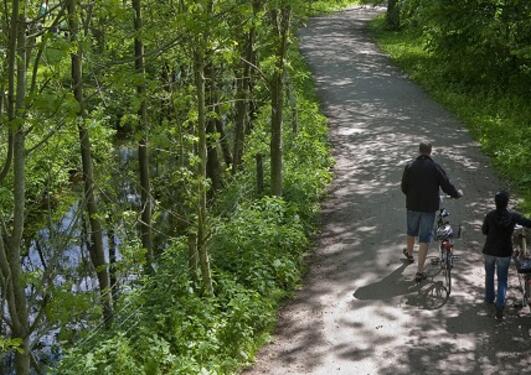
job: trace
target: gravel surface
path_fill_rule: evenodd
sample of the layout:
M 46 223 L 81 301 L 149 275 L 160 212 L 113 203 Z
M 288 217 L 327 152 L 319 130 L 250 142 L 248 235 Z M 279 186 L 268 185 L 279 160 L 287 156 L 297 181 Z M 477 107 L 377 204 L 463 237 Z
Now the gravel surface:
M 247 375 L 262 374 L 393 374 L 531 374 L 531 315 L 527 308 L 519 311 L 509 306 L 502 322 L 494 321 L 492 310 L 482 304 L 483 278 L 480 225 L 494 194 L 502 185 L 479 148 L 459 121 L 414 84 L 379 51 L 366 31 L 368 21 L 383 9 L 361 7 L 328 16 L 312 18 L 300 34 L 302 51 L 313 72 L 323 110 L 330 121 L 330 136 L 336 160 L 335 177 L 322 208 L 321 229 L 302 289 L 281 309 L 277 328 L 271 341 L 258 355 L 254 366 L 243 373 Z M 405 242 L 405 217 L 404 198 L 399 188 L 402 171 L 406 162 L 417 155 L 418 142 L 428 140 L 434 144 L 434 158 L 445 168 L 455 186 L 464 190 L 465 198 L 445 202 L 454 223 L 461 222 L 465 229 L 464 237 L 456 243 L 456 252 L 461 258 L 455 269 L 452 295 L 448 299 L 436 292 L 442 279 L 434 266 L 428 268 L 429 279 L 418 285 L 413 282 L 416 265 L 403 263 L 401 252 Z M 515 302 L 517 291 L 513 286 L 509 291 L 509 305 Z M 429 256 L 436 255 L 436 246 L 432 245 Z M 515 285 L 514 268 L 511 283 Z

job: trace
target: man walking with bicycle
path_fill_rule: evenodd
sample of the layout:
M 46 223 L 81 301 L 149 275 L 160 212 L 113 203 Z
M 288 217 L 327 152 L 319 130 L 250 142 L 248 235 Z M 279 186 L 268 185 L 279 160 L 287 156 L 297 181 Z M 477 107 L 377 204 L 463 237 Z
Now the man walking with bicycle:
M 409 262 L 414 262 L 413 249 L 418 235 L 419 241 L 418 269 L 414 281 L 420 282 L 426 278 L 424 267 L 429 245 L 432 239 L 435 214 L 439 207 L 439 189 L 456 199 L 462 197 L 462 192 L 457 190 L 450 182 L 448 176 L 441 166 L 431 158 L 432 147 L 430 143 L 422 142 L 419 146 L 419 156 L 407 164 L 404 170 L 401 183 L 402 192 L 406 195 L 407 223 L 407 246 L 402 252 Z

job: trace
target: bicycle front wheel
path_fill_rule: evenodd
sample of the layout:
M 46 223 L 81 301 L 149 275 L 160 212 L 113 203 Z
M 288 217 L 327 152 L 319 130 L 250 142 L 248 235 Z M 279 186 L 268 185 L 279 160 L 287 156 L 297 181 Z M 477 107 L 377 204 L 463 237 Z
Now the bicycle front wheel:
M 531 276 L 526 275 L 523 279 L 524 284 L 523 293 L 523 305 L 524 307 L 527 303 L 531 309 L 531 294 L 530 296 L 531 290 Z
M 445 287 L 448 296 L 450 295 L 452 286 L 452 282 L 451 271 L 452 267 L 451 260 L 451 256 L 452 256 L 450 252 L 445 252 L 444 267 L 444 279 Z
M 518 288 L 521 293 L 521 299 L 517 302 L 517 306 L 518 308 L 522 308 L 526 306 L 528 302 L 528 298 L 529 288 L 525 285 L 527 284 L 526 279 L 526 275 L 517 272 Z

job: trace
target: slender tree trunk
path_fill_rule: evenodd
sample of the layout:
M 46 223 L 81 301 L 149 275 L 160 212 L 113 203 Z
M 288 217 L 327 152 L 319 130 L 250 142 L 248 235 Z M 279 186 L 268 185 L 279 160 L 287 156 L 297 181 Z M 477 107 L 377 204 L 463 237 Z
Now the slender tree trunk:
M 400 12 L 397 0 L 388 0 L 386 19 L 387 28 L 391 30 L 398 30 L 400 26 Z
M 253 8 L 253 22 L 249 31 L 249 36 L 247 45 L 246 58 L 253 66 L 258 67 L 258 61 L 257 54 L 255 50 L 256 38 L 256 25 L 254 20 L 258 18 L 258 15 L 262 7 L 262 0 L 253 0 L 252 6 Z M 246 133 L 250 133 L 253 127 L 254 119 L 255 121 L 258 107 L 254 98 L 254 90 L 256 82 L 256 72 L 254 68 L 249 70 L 249 74 L 247 82 L 248 84 L 248 123 L 246 129 Z
M 250 29 L 244 37 L 244 47 L 242 53 L 244 60 L 238 70 L 236 75 L 237 81 L 236 85 L 237 89 L 236 95 L 235 116 L 235 122 L 232 172 L 235 173 L 241 168 L 242 159 L 245 142 L 245 135 L 249 133 L 252 126 L 251 120 L 254 118 L 251 114 L 253 110 L 251 106 L 251 94 L 253 87 L 253 82 L 251 78 L 251 64 L 255 65 L 256 61 L 254 49 L 256 34 L 255 18 L 260 8 L 260 1 L 255 0 L 253 3 L 253 18 L 251 22 Z
M 95 196 L 95 191 L 93 165 L 90 136 L 85 124 L 86 114 L 83 92 L 82 67 L 82 55 L 81 46 L 78 44 L 76 52 L 71 55 L 72 75 L 73 93 L 79 105 L 79 113 L 78 130 L 80 143 L 84 184 L 84 190 L 87 213 L 89 218 L 91 242 L 90 251 L 91 259 L 97 274 L 100 289 L 101 301 L 103 309 L 103 317 L 107 327 L 112 323 L 113 315 L 111 289 L 108 265 L 105 259 L 102 228 L 98 216 L 98 209 Z M 68 16 L 71 37 L 74 44 L 77 42 L 77 36 L 79 28 L 77 9 L 77 0 L 67 0 Z
M 287 88 L 286 86 L 290 111 L 291 111 L 292 132 L 295 136 L 299 130 L 299 119 L 297 103 L 297 99 L 296 90 L 290 77 L 291 76 L 287 75 L 288 79 Z
M 15 65 L 17 53 L 16 45 L 17 45 L 18 16 L 20 0 L 13 0 L 12 7 L 12 12 L 11 23 L 9 26 L 9 30 L 7 56 L 7 70 L 8 84 L 7 107 L 6 109 L 9 126 L 8 127 L 8 147 L 6 159 L 0 172 L 0 183 L 7 175 L 12 164 L 13 154 L 14 134 L 12 129 L 12 125 L 16 115 L 15 112 L 15 88 L 16 76 Z
M 283 175 L 282 177 L 283 161 L 282 128 L 283 116 L 283 100 L 285 64 L 285 60 L 287 52 L 287 42 L 290 24 L 290 19 L 291 11 L 289 6 L 286 6 L 280 10 L 273 12 L 272 17 L 275 31 L 278 35 L 278 47 L 276 55 L 276 64 L 271 85 L 271 102 L 272 108 L 271 131 L 271 186 L 272 194 L 278 196 L 282 196 L 283 184 Z
M 43 267 L 44 271 L 46 272 L 48 268 L 46 259 L 44 255 L 42 247 L 38 238 L 36 239 L 35 240 L 35 246 L 38 252 L 39 258 Z
M 20 247 L 22 242 L 24 228 L 25 210 L 25 130 L 22 124 L 16 127 L 14 138 L 13 162 L 14 176 L 14 215 L 13 232 L 11 238 L 11 255 L 9 260 L 12 274 L 12 281 L 15 285 L 15 296 L 18 314 L 19 327 L 13 330 L 16 336 L 23 339 L 22 347 L 23 353 L 16 352 L 15 363 L 17 375 L 26 375 L 30 372 L 29 317 L 24 286 L 21 278 L 22 270 L 20 265 L 21 251 Z M 20 3 L 21 10 L 18 16 L 17 39 L 17 91 L 15 107 L 16 117 L 20 119 L 24 119 L 26 89 L 26 18 L 25 5 Z
M 283 186 L 283 177 L 282 173 L 283 165 L 283 153 L 282 130 L 282 104 L 283 100 L 282 89 L 282 78 L 276 74 L 272 83 L 271 92 L 272 109 L 271 128 L 271 143 L 270 147 L 271 159 L 271 190 L 273 195 L 280 196 L 282 195 Z
M 257 188 L 257 192 L 260 196 L 263 193 L 264 189 L 264 179 L 263 162 L 263 158 L 262 154 L 258 153 L 255 157 L 256 161 L 256 176 Z
M 232 168 L 232 172 L 235 173 L 240 170 L 243 154 L 246 123 L 247 107 L 247 100 L 245 76 L 249 73 L 248 63 L 242 62 L 242 66 L 238 70 L 238 74 L 236 74 L 237 82 L 236 84 L 237 88 L 235 110 L 234 135 L 233 161 Z
M 212 188 L 212 193 L 214 194 L 222 189 L 223 185 L 223 181 L 222 177 L 221 166 L 218 153 L 217 142 L 214 138 L 217 134 L 216 127 L 216 119 L 209 119 L 207 122 L 207 132 L 209 136 L 208 148 L 207 153 L 207 178 L 211 180 Z
M 116 265 L 117 261 L 117 255 L 116 238 L 114 230 L 110 222 L 110 229 L 108 233 L 109 251 L 109 270 L 110 282 L 112 290 L 112 300 L 114 305 L 117 304 L 119 295 L 118 290 L 118 281 Z
M 21 339 L 20 350 L 15 352 L 15 367 L 17 375 L 28 375 L 30 371 L 30 338 L 29 317 L 21 265 L 21 247 L 25 223 L 25 131 L 24 127 L 26 86 L 26 50 L 25 46 L 26 40 L 25 3 L 14 0 L 12 6 L 11 29 L 8 53 L 9 59 L 8 63 L 9 69 L 9 116 L 13 137 L 13 200 L 14 204 L 12 230 L 9 236 L 6 226 L 0 226 L 0 266 L 12 328 L 12 337 Z M 16 74 L 14 60 L 10 60 L 16 55 Z
M 207 120 L 206 128 L 208 137 L 207 138 L 207 171 L 206 169 L 207 177 L 211 180 L 212 188 L 211 193 L 214 194 L 220 190 L 223 185 L 221 165 L 219 159 L 217 143 L 216 137 L 217 138 L 216 120 L 212 115 Z M 210 108 L 216 108 L 218 99 L 217 92 L 215 70 L 210 63 L 205 69 L 205 74 L 208 79 L 206 87 L 206 102 Z
M 197 250 L 197 237 L 196 233 L 188 233 L 188 264 L 190 277 L 193 282 L 196 283 L 198 279 L 198 275 L 199 265 Z
M 6 154 L 6 158 L 2 167 L 0 170 L 0 183 L 2 182 L 9 172 L 11 165 L 13 157 L 13 153 L 14 135 L 10 125 L 7 130 L 8 144 L 8 148 Z M 13 120 L 13 117 L 12 119 L 9 120 Z
M 209 258 L 206 246 L 206 221 L 207 217 L 206 200 L 206 169 L 207 157 L 206 124 L 205 92 L 204 63 L 203 56 L 201 55 L 202 51 L 195 51 L 194 56 L 194 68 L 195 82 L 197 94 L 198 112 L 198 117 L 197 130 L 199 142 L 198 146 L 199 162 L 199 169 L 198 173 L 199 183 L 197 214 L 197 246 L 202 278 L 203 290 L 206 295 L 213 295 L 213 290 Z
M 154 260 L 152 235 L 151 226 L 151 218 L 152 210 L 149 165 L 149 159 L 148 136 L 149 128 L 148 121 L 145 84 L 143 81 L 145 77 L 144 44 L 141 35 L 143 24 L 141 9 L 141 0 L 132 0 L 134 15 L 134 20 L 135 38 L 134 42 L 135 64 L 135 69 L 137 73 L 142 79 L 136 88 L 138 97 L 140 101 L 139 117 L 140 121 L 140 131 L 141 137 L 138 147 L 139 173 L 141 193 L 141 221 L 140 226 L 142 243 L 147 252 L 147 259 L 148 269 L 151 269 Z
M 222 149 L 223 157 L 225 164 L 227 168 L 232 166 L 232 156 L 229 143 L 227 139 L 227 136 L 225 132 L 223 120 L 221 116 L 220 106 L 216 106 L 215 110 L 217 115 L 215 121 L 216 129 L 220 136 L 220 144 Z

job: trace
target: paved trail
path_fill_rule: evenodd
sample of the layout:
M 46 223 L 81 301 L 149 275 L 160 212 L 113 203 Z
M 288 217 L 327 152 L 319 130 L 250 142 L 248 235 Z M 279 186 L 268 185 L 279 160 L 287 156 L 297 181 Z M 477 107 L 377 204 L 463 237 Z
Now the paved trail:
M 335 179 L 323 207 L 322 228 L 303 288 L 281 311 L 278 327 L 271 343 L 262 350 L 254 367 L 244 374 L 320 374 L 390 374 L 531 374 L 531 313 L 509 309 L 504 323 L 495 323 L 493 313 L 481 304 L 483 275 L 480 250 L 483 239 L 478 227 L 499 184 L 485 157 L 457 119 L 428 97 L 421 89 L 406 78 L 376 47 L 365 30 L 368 22 L 379 11 L 373 8 L 357 8 L 330 16 L 314 18 L 301 32 L 302 50 L 313 71 L 324 112 L 330 120 L 332 141 L 336 160 Z M 405 223 L 404 199 L 399 189 L 402 170 L 406 161 L 415 156 L 420 140 L 431 140 L 434 145 L 435 158 L 445 167 L 455 185 L 465 191 L 465 199 L 446 203 L 454 220 L 462 222 L 466 229 L 465 238 L 456 244 L 461 257 L 451 298 L 447 301 L 430 293 L 440 277 L 436 276 L 419 286 L 412 281 L 417 265 L 406 265 L 401 260 Z M 510 289 L 509 304 L 515 300 L 516 290 Z

